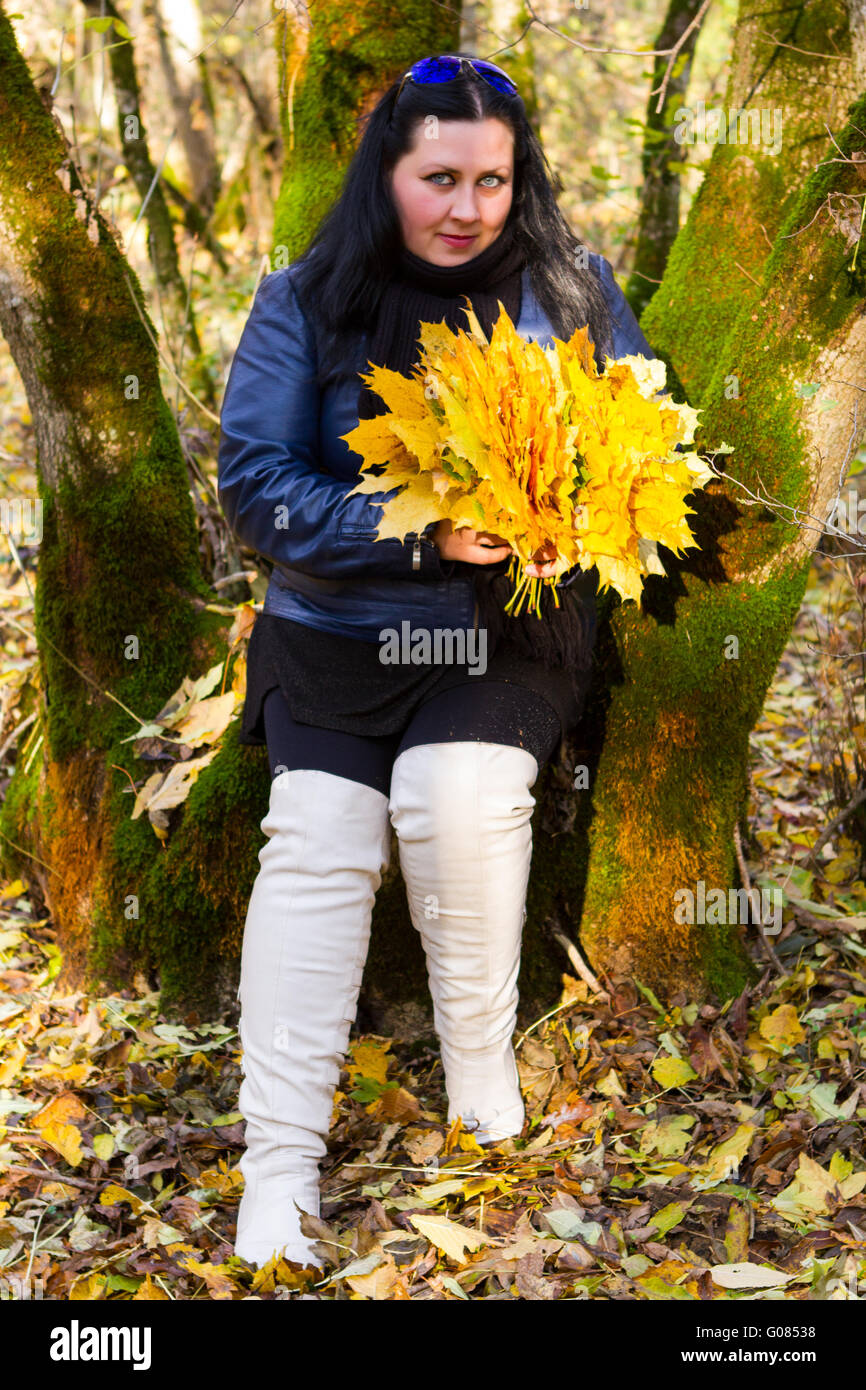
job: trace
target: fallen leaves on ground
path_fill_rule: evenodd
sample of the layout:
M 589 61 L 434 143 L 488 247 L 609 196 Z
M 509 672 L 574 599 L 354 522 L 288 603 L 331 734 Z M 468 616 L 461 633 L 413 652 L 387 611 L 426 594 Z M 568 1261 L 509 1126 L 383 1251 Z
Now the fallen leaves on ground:
M 812 583 L 753 739 L 750 868 L 756 881 L 784 885 L 784 925 L 772 939 L 780 968 L 768 961 L 759 985 L 737 998 L 701 1005 L 677 998 L 666 1009 L 641 982 L 623 983 L 603 1002 L 567 975 L 558 1009 L 514 1039 L 528 1119 L 523 1136 L 482 1149 L 458 1121 L 449 1125 L 437 1039 L 355 1038 L 339 1083 L 322 1179 L 322 1217 L 304 1217 L 306 1232 L 320 1242 L 324 1273 L 279 1260 L 257 1272 L 233 1254 L 243 1144 L 238 1033 L 224 1023 L 180 1023 L 167 1019 L 142 976 L 119 995 L 58 994 L 60 954 L 50 923 L 35 918 L 20 881 L 0 892 L 0 1275 L 19 1296 L 77 1300 L 409 1299 L 848 1300 L 866 1295 L 866 1074 L 862 1060 L 866 1033 L 866 885 L 859 877 L 859 847 L 840 830 L 811 866 L 806 857 L 828 819 L 826 769 L 810 753 L 810 711 L 816 696 L 801 673 L 803 640 L 827 591 Z M 214 732 L 212 672 L 205 686 L 181 690 L 164 723 L 197 739 Z M 764 964 L 754 931 L 749 949 Z
M 665 1011 L 649 992 L 624 984 L 609 1003 L 591 998 L 584 983 L 565 975 L 560 1009 L 515 1043 L 529 1121 L 525 1136 L 481 1148 L 458 1120 L 449 1126 L 437 1047 L 370 1036 L 355 1038 L 337 1093 L 322 1186 L 322 1216 L 303 1218 L 309 1234 L 321 1241 L 325 1273 L 280 1261 L 256 1272 L 233 1254 L 244 1124 L 235 1108 L 240 1080 L 238 1034 L 224 1024 L 183 1025 L 166 1021 L 145 984 L 102 999 L 54 992 L 58 957 L 49 926 L 31 920 L 17 884 L 3 898 L 0 967 L 13 980 L 0 1007 L 0 1268 L 4 1277 L 29 1279 L 35 1297 L 79 1300 L 288 1298 L 304 1293 L 336 1299 L 623 1299 L 852 1298 L 866 1286 L 866 1168 L 861 1145 L 866 1096 L 862 1065 L 866 981 L 847 934 L 814 936 L 814 945 L 832 945 L 829 961 L 800 949 L 792 971 L 720 1006 L 680 1003 Z

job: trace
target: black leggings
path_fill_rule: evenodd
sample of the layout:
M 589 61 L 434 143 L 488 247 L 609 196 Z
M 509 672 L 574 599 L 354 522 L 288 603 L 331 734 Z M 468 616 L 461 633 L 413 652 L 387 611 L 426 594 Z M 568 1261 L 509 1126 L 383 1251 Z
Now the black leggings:
M 526 748 L 537 760 L 539 772 L 559 743 L 562 733 L 558 713 L 543 697 L 526 688 L 510 682 L 486 681 L 476 687 L 469 683 L 451 688 L 431 697 L 414 712 L 404 730 L 389 735 L 367 736 L 320 728 L 295 721 L 281 690 L 276 686 L 266 694 L 262 708 L 271 776 L 282 770 L 317 769 L 359 782 L 389 795 L 392 764 L 402 751 L 418 744 L 460 741 L 480 741 Z

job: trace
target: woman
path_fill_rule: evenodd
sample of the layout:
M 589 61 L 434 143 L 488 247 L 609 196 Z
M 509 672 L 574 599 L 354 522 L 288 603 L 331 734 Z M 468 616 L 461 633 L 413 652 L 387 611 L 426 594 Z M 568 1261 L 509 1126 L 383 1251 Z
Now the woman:
M 247 1123 L 236 1253 L 258 1266 L 278 1251 L 290 1259 L 319 1264 L 299 1225 L 299 1210 L 319 1214 L 319 1171 L 367 954 L 372 908 L 395 829 L 412 922 L 423 938 L 451 1121 L 458 1115 L 487 1144 L 521 1132 L 525 1116 L 512 1044 L 536 776 L 581 711 L 594 633 L 594 586 L 576 569 L 560 577 L 561 609 L 515 619 L 503 616 L 510 548 L 497 536 L 434 522 L 404 541 L 374 539 L 381 510 L 367 495 L 348 496 L 363 463 L 341 437 L 385 406 L 358 378 L 371 361 L 407 373 L 417 358 L 420 321 L 465 326 L 466 295 L 488 334 L 502 302 L 523 336 L 545 340 L 587 324 L 598 355 L 652 354 L 605 260 L 582 249 L 559 214 L 546 163 L 514 84 L 497 66 L 464 55 L 423 58 L 386 92 L 370 116 L 338 199 L 302 258 L 262 280 L 233 362 L 221 418 L 218 494 L 240 542 L 273 560 L 273 574 L 250 643 L 242 741 L 267 745 L 272 778 L 263 849 L 245 926 L 239 991 L 244 1074 L 238 1103 Z M 449 654 L 432 660 L 422 639 L 450 636 Z M 527 571 L 552 575 L 556 556 L 544 548 Z M 395 632 L 409 637 L 396 664 L 384 655 Z

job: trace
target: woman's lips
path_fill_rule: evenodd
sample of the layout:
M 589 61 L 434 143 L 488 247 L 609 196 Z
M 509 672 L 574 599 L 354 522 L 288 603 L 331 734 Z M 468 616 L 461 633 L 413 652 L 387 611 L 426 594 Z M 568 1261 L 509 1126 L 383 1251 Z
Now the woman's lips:
M 449 244 L 457 246 L 463 246 L 468 244 L 475 239 L 475 234 L 471 235 L 462 235 L 442 234 L 438 234 Z

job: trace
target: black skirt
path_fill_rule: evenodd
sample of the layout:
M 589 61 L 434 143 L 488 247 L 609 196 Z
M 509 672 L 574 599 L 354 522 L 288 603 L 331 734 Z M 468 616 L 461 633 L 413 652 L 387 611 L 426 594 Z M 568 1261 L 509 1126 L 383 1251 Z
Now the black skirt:
M 249 745 L 265 745 L 263 706 L 266 693 L 277 685 L 282 691 L 294 720 L 321 728 L 376 737 L 404 730 L 415 710 L 431 696 L 454 686 L 490 681 L 512 682 L 537 693 L 557 712 L 563 735 L 579 720 L 590 673 L 588 666 L 582 682 L 562 667 L 551 667 L 524 657 L 506 637 L 499 641 L 482 674 L 467 662 L 444 662 L 385 664 L 380 658 L 380 644 L 323 631 L 274 614 L 260 613 L 249 640 L 247 659 L 247 684 L 239 741 Z

